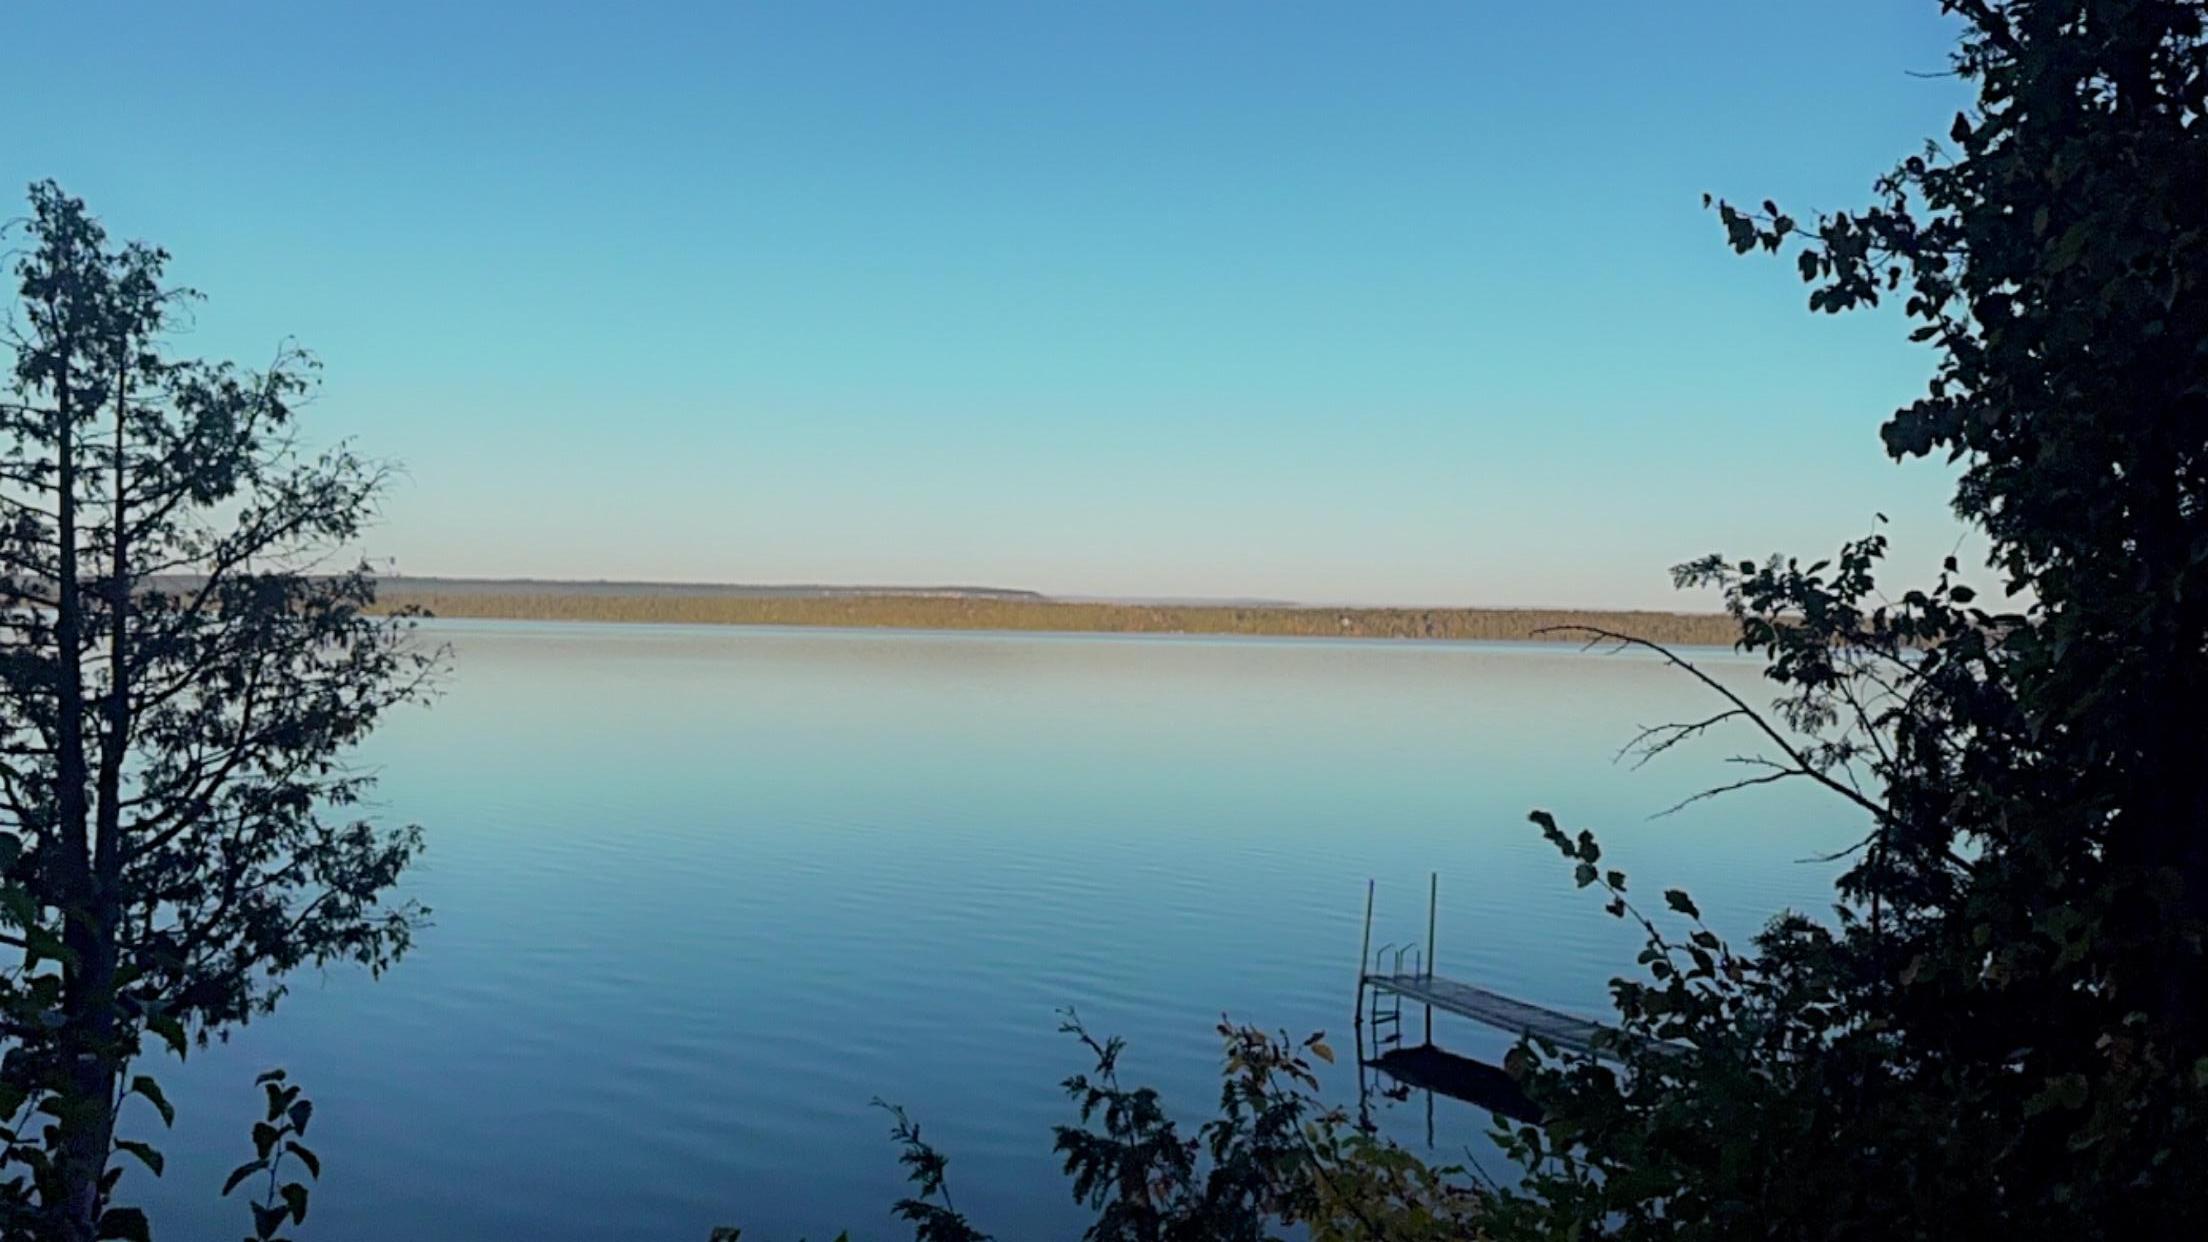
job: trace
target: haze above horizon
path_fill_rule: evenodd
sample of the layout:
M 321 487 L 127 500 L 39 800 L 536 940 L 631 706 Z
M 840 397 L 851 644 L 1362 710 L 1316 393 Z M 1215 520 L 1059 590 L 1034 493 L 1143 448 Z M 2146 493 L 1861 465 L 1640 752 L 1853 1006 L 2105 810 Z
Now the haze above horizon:
M 134 5 L 91 59 L 32 55 L 82 30 L 68 6 L 13 6 L 0 25 L 18 116 L 0 158 L 9 191 L 49 175 L 86 199 L 114 233 L 167 246 L 177 278 L 204 291 L 187 348 L 252 364 L 295 336 L 327 364 L 307 433 L 401 461 L 407 471 L 362 551 L 411 576 L 689 582 L 966 583 L 1115 598 L 1254 598 L 1352 604 L 1701 608 L 1669 588 L 1667 566 L 1702 553 L 1820 555 L 1888 513 L 1901 575 L 1930 570 L 1958 541 L 1941 467 L 1887 461 L 1875 429 L 1929 371 L 1895 315 L 1813 317 L 1788 265 L 1733 257 L 1700 194 L 1779 199 L 1797 212 L 1858 206 L 1876 174 L 1945 129 L 1962 96 L 1943 68 L 1950 30 L 1915 0 L 1865 0 L 1834 21 L 1827 6 L 1507 4 L 733 5 L 305 6 L 259 1 L 206 10 Z

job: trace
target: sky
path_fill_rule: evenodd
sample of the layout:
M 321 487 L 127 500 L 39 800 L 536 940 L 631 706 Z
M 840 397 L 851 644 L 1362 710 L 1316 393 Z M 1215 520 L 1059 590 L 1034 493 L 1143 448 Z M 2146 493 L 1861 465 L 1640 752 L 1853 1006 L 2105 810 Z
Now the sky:
M 1897 314 L 1813 316 L 1790 264 L 1731 255 L 1701 194 L 1780 201 L 1798 216 L 1867 202 L 1870 180 L 1946 128 L 1964 96 L 1942 69 L 1952 32 L 1931 0 L 1298 3 L 478 2 L 87 3 L 0 9 L 0 185 L 54 177 L 122 235 L 165 244 L 175 277 L 207 294 L 181 350 L 257 364 L 294 337 L 325 364 L 306 430 L 404 466 L 362 551 L 408 575 L 988 585 L 1090 595 L 1466 605 L 1707 606 L 1670 589 L 1668 566 L 1705 552 L 1822 554 L 1888 514 L 1898 573 L 1929 570 L 1958 544 L 1945 465 L 1887 460 L 1876 427 L 1931 371 Z

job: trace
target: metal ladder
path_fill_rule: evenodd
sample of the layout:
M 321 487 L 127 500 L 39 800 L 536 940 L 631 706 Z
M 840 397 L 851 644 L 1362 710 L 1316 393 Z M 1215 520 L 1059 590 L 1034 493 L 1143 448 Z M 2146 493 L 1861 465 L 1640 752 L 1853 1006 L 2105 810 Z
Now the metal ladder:
M 1401 993 L 1392 989 L 1368 988 L 1368 1024 L 1373 1033 L 1374 1052 L 1402 1044 L 1401 1029 L 1403 998 Z M 1423 974 L 1423 955 L 1416 945 L 1395 946 L 1383 945 L 1373 958 L 1373 974 L 1404 975 L 1406 962 L 1411 976 Z M 1389 968 L 1384 971 L 1379 969 L 1384 963 Z

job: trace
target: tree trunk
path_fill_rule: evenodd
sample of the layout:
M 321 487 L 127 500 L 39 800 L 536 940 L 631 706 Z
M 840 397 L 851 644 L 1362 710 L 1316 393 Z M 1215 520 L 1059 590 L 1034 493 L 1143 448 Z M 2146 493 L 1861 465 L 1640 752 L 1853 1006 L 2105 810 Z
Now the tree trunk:
M 100 1208 L 101 1183 L 112 1147 L 118 1063 L 112 1043 L 115 1024 L 115 921 L 109 911 L 113 894 L 102 891 L 89 837 L 88 768 L 85 735 L 86 702 L 81 649 L 83 624 L 77 542 L 75 412 L 69 372 L 64 366 L 57 382 L 57 603 L 55 632 L 58 649 L 56 792 L 60 907 L 64 922 L 62 941 L 73 959 L 63 965 L 63 1023 L 57 1048 L 66 1098 L 57 1123 L 54 1200 L 48 1204 L 57 1236 L 71 1242 L 93 1242 Z
M 93 926 L 80 953 L 85 958 L 69 997 L 69 1029 L 62 1046 L 68 1059 L 67 1086 L 69 1109 L 59 1127 L 57 1224 L 59 1236 L 71 1242 L 93 1242 L 102 1200 L 102 1183 L 112 1151 L 120 1061 L 114 1046 L 115 1023 L 114 986 L 117 962 L 111 926 Z

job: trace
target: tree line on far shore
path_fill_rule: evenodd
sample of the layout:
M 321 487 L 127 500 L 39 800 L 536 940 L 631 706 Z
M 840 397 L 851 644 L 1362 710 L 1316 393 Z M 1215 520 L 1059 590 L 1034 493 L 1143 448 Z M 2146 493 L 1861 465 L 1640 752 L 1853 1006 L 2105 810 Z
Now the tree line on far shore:
M 446 618 L 813 627 L 1256 636 L 1457 641 L 1585 641 L 1590 628 L 1615 631 L 1671 646 L 1730 646 L 1738 637 L 1738 623 L 1722 612 L 1605 611 L 1568 609 L 1311 607 L 1125 603 L 914 595 L 758 596 L 686 595 L 671 590 L 633 594 L 610 592 L 445 592 L 400 586 L 381 591 L 379 607 L 416 609 Z

